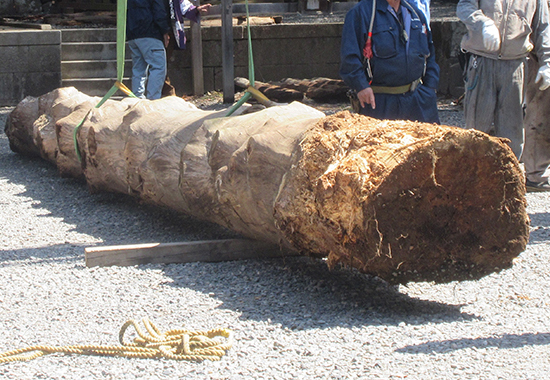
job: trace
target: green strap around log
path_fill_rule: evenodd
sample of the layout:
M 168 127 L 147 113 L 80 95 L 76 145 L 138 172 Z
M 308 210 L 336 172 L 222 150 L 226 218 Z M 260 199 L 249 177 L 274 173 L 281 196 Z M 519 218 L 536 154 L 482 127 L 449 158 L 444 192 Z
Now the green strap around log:
M 248 51 L 249 79 L 250 86 L 249 87 L 239 101 L 232 106 L 228 112 L 226 116 L 230 116 L 240 107 L 253 95 L 260 103 L 265 104 L 270 101 L 260 92 L 254 88 L 255 84 L 255 78 L 253 57 L 250 26 L 249 15 L 248 0 L 246 0 L 245 3 L 247 22 Z
M 132 97 L 137 97 L 121 82 L 123 81 L 126 43 L 126 31 L 127 9 L 127 0 L 117 0 L 117 79 L 112 87 L 94 108 L 99 108 L 112 96 L 120 89 L 125 95 Z M 78 125 L 73 129 L 73 138 L 76 155 L 80 163 L 81 160 L 81 156 L 77 140 L 77 135 L 80 128 L 92 110 L 90 110 Z

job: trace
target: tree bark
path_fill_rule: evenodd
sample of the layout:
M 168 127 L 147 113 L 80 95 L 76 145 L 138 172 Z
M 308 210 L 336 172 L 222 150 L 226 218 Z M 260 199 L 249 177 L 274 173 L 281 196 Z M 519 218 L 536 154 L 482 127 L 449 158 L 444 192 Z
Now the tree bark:
M 262 93 L 269 99 L 276 102 L 287 103 L 294 101 L 301 101 L 304 97 L 304 93 L 294 89 L 282 87 L 275 84 L 266 83 L 258 81 L 255 81 L 255 88 Z M 247 90 L 250 85 L 249 79 L 238 77 L 235 80 L 235 85 L 239 88 Z
M 220 224 L 250 238 L 276 243 L 306 255 L 328 258 L 328 266 L 346 265 L 394 283 L 417 281 L 443 282 L 475 279 L 511 266 L 514 258 L 525 249 L 529 235 L 523 174 L 515 157 L 504 141 L 474 130 L 405 121 L 382 121 L 344 112 L 326 117 L 321 112 L 297 102 L 240 116 L 224 117 L 225 112 L 202 111 L 175 96 L 154 101 L 140 100 L 107 103 L 98 109 L 92 109 L 76 136 L 83 161 L 77 164 L 68 147 L 58 147 L 75 168 L 79 165 L 91 189 L 127 193 L 146 201 Z M 28 135 L 34 121 L 44 114 L 27 98 L 12 113 L 5 128 L 13 150 L 23 154 L 37 155 L 40 149 Z M 68 141 L 69 122 L 59 129 L 56 141 Z M 60 89 L 55 95 L 47 94 L 40 98 L 82 96 Z M 69 99 L 56 99 L 57 103 L 70 104 Z
M 320 102 L 328 101 L 347 100 L 347 92 L 350 88 L 341 80 L 319 77 L 320 78 L 306 79 L 296 79 L 288 78 L 276 83 L 276 85 L 284 88 L 291 89 L 304 93 L 308 98 Z

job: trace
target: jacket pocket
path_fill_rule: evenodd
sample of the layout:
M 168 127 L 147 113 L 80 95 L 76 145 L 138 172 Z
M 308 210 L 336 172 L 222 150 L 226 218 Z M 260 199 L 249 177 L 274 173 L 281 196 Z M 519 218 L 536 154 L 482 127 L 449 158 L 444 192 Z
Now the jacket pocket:
M 384 59 L 391 58 L 397 55 L 397 34 L 394 28 L 389 26 L 378 29 L 373 32 L 373 53 L 376 57 Z
M 430 54 L 428 42 L 428 37 L 427 26 L 422 24 L 421 20 L 413 20 L 411 23 L 411 30 L 410 28 L 411 40 L 410 45 L 415 49 L 415 53 L 423 57 L 428 57 Z M 411 48 L 411 46 L 408 47 Z
M 532 50 L 533 46 L 529 38 L 532 30 L 528 21 L 525 17 L 523 17 L 516 13 L 511 13 L 507 19 L 506 33 L 503 39 L 501 53 L 504 56 L 518 56 L 523 55 Z

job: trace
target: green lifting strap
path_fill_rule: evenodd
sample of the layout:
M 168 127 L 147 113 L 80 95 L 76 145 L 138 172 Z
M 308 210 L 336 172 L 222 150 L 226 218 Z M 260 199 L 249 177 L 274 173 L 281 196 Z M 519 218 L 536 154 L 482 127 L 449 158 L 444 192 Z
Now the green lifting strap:
M 248 48 L 249 82 L 250 86 L 254 87 L 255 85 L 254 64 L 253 60 L 252 47 L 250 27 L 249 15 L 248 0 L 245 0 L 245 4 L 247 21 L 247 26 Z M 240 100 L 231 107 L 226 116 L 230 116 L 232 114 L 248 100 L 253 94 L 248 89 Z
M 117 0 L 117 42 L 116 46 L 117 52 L 117 80 L 113 86 L 99 102 L 94 108 L 100 108 L 109 98 L 115 94 L 118 89 L 130 97 L 137 97 L 121 82 L 123 81 L 126 45 L 126 29 L 127 7 L 127 0 Z M 78 145 L 77 138 L 78 131 L 92 110 L 90 110 L 78 125 L 73 129 L 73 139 L 75 147 L 76 155 L 79 161 L 81 161 L 81 156 Z

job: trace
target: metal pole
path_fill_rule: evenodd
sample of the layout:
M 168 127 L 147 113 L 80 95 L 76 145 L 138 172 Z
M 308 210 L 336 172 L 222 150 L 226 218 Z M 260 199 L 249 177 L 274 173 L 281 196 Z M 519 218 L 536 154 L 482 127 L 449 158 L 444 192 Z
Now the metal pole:
M 232 0 L 222 0 L 222 48 L 222 65 L 223 87 L 223 103 L 233 103 L 235 98 L 234 79 L 234 50 L 233 41 L 232 8 L 233 5 Z

